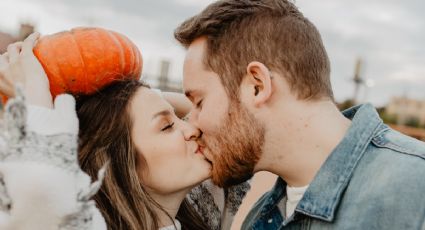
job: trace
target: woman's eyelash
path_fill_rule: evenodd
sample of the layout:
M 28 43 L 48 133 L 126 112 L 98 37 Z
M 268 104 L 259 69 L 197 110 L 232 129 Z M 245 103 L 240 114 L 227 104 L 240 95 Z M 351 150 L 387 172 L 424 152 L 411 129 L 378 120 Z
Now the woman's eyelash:
M 162 131 L 166 131 L 168 129 L 173 127 L 174 123 L 174 122 L 170 124 L 169 124 L 165 127 L 160 130 Z

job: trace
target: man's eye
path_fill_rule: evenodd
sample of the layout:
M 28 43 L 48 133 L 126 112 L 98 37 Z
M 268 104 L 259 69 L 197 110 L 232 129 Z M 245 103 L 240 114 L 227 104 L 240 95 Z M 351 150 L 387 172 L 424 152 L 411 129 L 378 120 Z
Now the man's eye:
M 196 108 L 198 108 L 202 107 L 202 104 L 203 100 L 201 100 L 196 104 Z
M 169 124 L 163 128 L 162 127 L 161 131 L 165 131 L 173 127 L 174 123 L 170 123 L 172 124 Z
M 190 115 L 190 113 L 189 113 L 182 118 L 180 118 L 184 121 L 189 121 Z

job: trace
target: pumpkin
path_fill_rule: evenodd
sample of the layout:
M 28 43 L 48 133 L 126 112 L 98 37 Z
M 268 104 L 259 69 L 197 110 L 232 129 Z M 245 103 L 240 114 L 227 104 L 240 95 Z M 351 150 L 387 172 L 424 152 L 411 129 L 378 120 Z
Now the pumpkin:
M 141 77 L 142 65 L 142 57 L 137 47 L 125 36 L 116 32 L 100 28 L 90 28 L 81 27 L 41 37 L 33 50 L 35 55 L 38 59 L 43 67 L 49 79 L 51 93 L 53 98 L 59 94 L 64 93 L 69 93 L 75 95 L 88 95 L 93 93 L 116 80 L 131 78 L 138 79 Z

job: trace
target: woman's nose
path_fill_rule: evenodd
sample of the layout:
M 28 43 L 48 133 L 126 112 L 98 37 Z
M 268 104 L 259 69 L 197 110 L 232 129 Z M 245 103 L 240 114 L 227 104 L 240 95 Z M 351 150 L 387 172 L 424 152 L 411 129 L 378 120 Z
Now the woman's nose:
M 201 131 L 193 125 L 187 122 L 183 121 L 181 121 L 185 123 L 184 126 L 184 134 L 185 138 L 187 141 L 192 140 L 196 140 L 200 137 L 201 133 Z

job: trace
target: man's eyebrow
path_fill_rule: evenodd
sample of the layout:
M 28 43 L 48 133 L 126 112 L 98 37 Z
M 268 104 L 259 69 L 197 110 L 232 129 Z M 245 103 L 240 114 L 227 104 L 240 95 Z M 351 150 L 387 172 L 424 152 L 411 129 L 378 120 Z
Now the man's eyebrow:
M 186 97 L 190 99 L 191 100 L 193 100 L 194 95 L 196 92 L 196 90 L 185 90 L 185 93 Z

